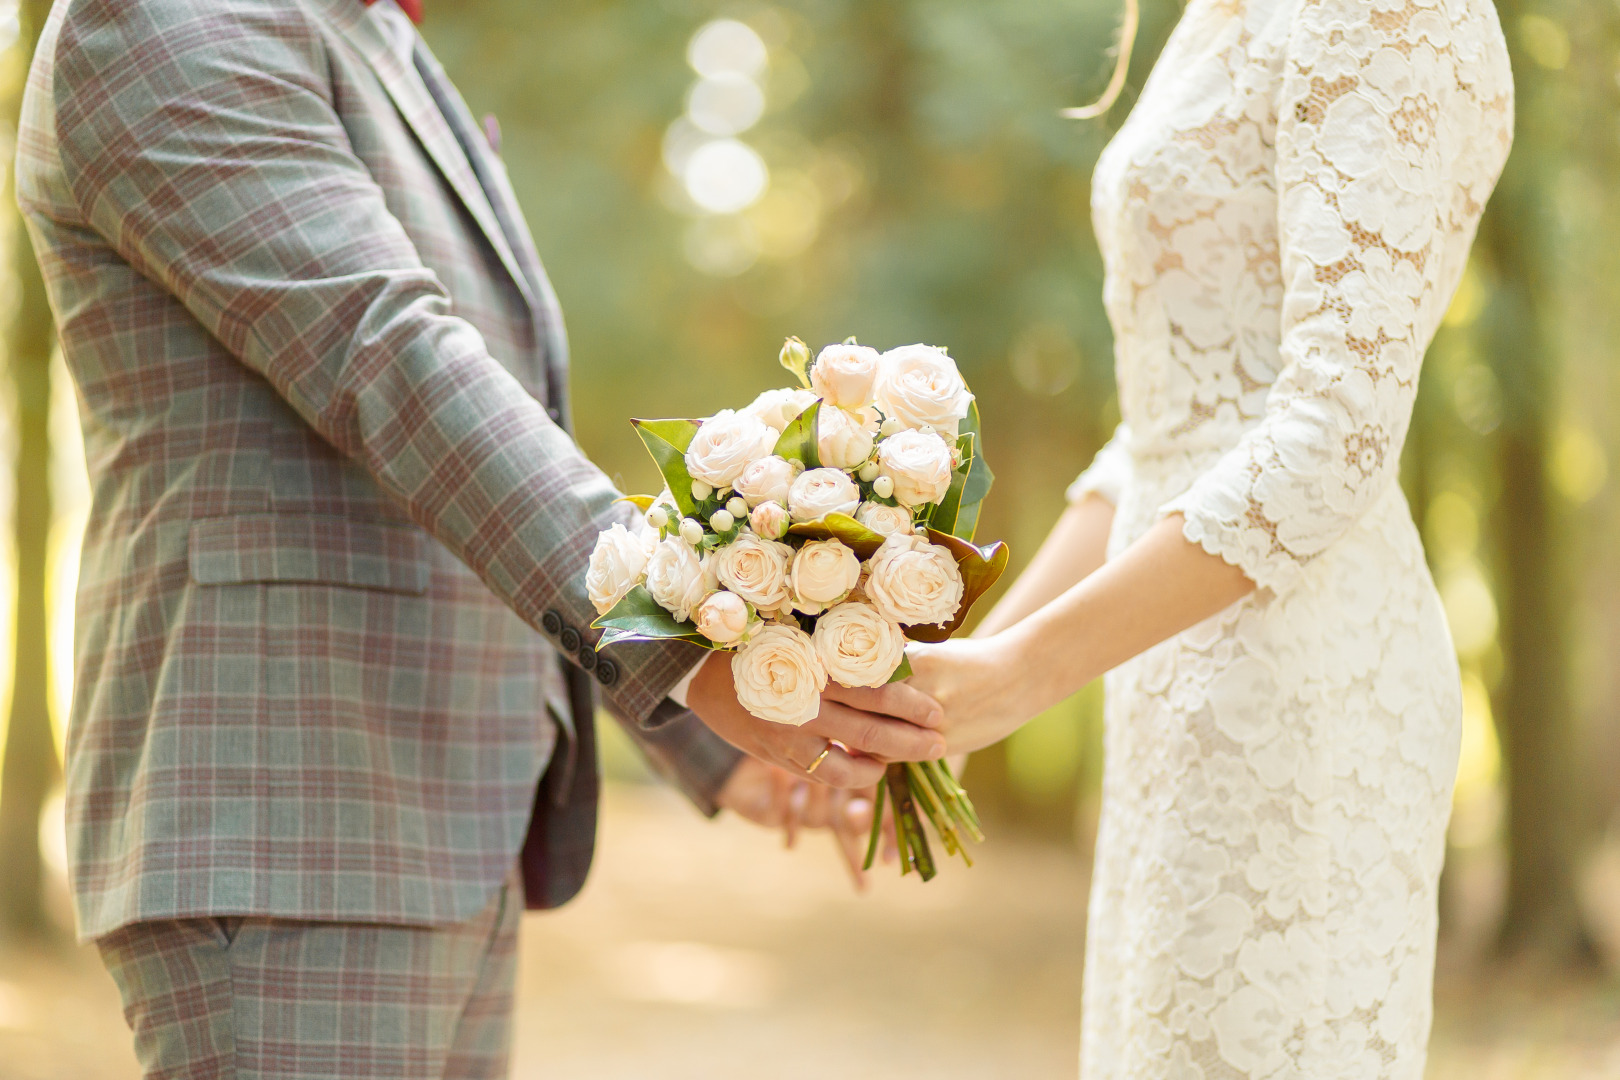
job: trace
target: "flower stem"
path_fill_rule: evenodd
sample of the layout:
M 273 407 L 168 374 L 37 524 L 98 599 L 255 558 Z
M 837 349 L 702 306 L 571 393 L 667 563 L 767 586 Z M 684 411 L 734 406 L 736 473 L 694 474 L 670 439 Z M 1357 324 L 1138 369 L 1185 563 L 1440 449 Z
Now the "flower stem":
M 882 831 L 883 812 L 885 807 L 887 787 L 886 783 L 879 783 L 876 788 L 873 811 L 873 820 L 869 838 L 869 843 L 863 866 L 863 871 L 870 871 L 875 863 Z

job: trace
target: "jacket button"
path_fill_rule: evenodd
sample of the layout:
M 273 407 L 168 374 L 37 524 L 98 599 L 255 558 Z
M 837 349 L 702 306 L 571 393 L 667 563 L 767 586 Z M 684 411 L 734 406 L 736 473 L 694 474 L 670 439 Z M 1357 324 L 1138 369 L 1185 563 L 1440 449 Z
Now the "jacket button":
M 542 619 L 542 627 L 547 634 L 555 636 L 561 632 L 563 624 L 559 613 L 554 608 L 544 613 Z
M 562 415 L 560 409 L 554 406 L 549 406 L 546 410 L 548 416 L 555 424 L 560 424 Z
M 560 647 L 566 652 L 576 652 L 582 644 L 582 638 L 578 631 L 571 627 L 565 627 L 558 636 Z
M 598 654 L 589 644 L 580 646 L 578 654 L 579 664 L 587 671 L 591 671 L 597 667 L 599 662 Z
M 617 681 L 619 674 L 617 665 L 611 659 L 600 658 L 595 669 L 595 675 L 599 683 L 605 687 L 611 686 Z

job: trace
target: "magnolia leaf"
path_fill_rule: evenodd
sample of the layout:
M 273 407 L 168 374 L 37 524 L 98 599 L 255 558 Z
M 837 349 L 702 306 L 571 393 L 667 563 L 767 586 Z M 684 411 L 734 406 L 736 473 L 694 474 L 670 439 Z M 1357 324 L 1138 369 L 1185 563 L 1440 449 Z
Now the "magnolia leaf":
M 960 426 L 960 434 L 972 434 L 974 461 L 961 501 L 963 511 L 970 507 L 974 508 L 974 517 L 977 518 L 977 507 L 988 495 L 994 480 L 994 475 L 984 457 L 984 443 L 979 412 L 976 401 L 969 405 L 968 415 Z M 971 540 L 972 533 L 970 528 L 965 534 L 959 529 L 954 534 Z
M 898 682 L 910 677 L 914 673 L 908 657 L 903 654 L 900 664 L 895 671 L 890 677 L 888 681 L 890 683 Z
M 964 534 L 958 527 L 966 489 L 975 464 L 974 449 L 976 439 L 972 432 L 958 437 L 957 448 L 962 454 L 961 464 L 953 471 L 951 485 L 929 516 L 928 523 L 930 527 L 972 541 L 971 532 Z
M 884 543 L 885 537 L 845 514 L 832 513 L 815 522 L 795 524 L 788 529 L 789 534 L 814 540 L 837 539 L 853 550 L 863 560 L 869 558 Z
M 947 625 L 928 624 L 905 628 L 906 636 L 912 640 L 933 643 L 946 641 L 962 626 L 973 604 L 992 587 L 1007 568 L 1010 552 L 1006 544 L 998 541 L 981 548 L 966 540 L 931 528 L 927 534 L 930 541 L 951 551 L 962 573 L 964 584 L 963 599 L 954 619 Z
M 656 501 L 657 496 L 639 495 L 626 495 L 614 501 L 632 504 L 644 513 L 649 510 Z
M 792 460 L 800 461 L 807 470 L 820 467 L 817 445 L 817 416 L 821 405 L 818 400 L 789 422 L 774 448 L 775 455 Z
M 599 652 L 609 647 L 623 643 L 648 643 L 674 640 L 685 641 L 712 651 L 719 651 L 726 647 L 715 644 L 696 632 L 676 638 L 643 634 L 628 630 L 609 629 L 604 630 L 595 648 Z
M 677 506 L 684 516 L 694 516 L 698 511 L 691 492 L 692 478 L 686 467 L 685 454 L 699 428 L 698 421 L 682 419 L 644 420 L 636 419 L 631 421 L 663 476 Z
M 699 644 L 709 644 L 691 623 L 678 622 L 672 614 L 656 602 L 644 586 L 636 585 L 612 609 L 592 623 L 592 627 L 609 632 L 597 646 L 599 650 L 607 645 L 627 640 L 661 640 L 678 639 L 694 641 Z

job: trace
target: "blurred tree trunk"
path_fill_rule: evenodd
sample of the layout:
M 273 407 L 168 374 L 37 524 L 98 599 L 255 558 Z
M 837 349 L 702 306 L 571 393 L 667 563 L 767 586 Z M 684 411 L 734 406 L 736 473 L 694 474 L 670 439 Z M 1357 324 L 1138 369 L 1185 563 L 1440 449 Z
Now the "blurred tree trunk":
M 1557 422 L 1556 374 L 1560 367 L 1560 345 L 1553 331 L 1559 296 L 1556 268 L 1561 245 L 1556 208 L 1559 163 L 1568 159 L 1569 122 L 1545 115 L 1557 105 L 1557 80 L 1523 51 L 1525 0 L 1498 0 L 1517 82 L 1518 116 L 1515 147 L 1480 231 L 1479 252 L 1495 278 L 1489 310 L 1481 322 L 1481 343 L 1500 383 L 1504 410 L 1495 452 L 1500 491 L 1492 517 L 1504 671 L 1493 704 L 1505 768 L 1508 883 L 1500 945 L 1504 953 L 1561 964 L 1590 963 L 1597 955 L 1580 906 L 1577 867 L 1586 818 L 1581 801 L 1569 654 L 1571 612 L 1576 608 L 1564 515 L 1551 488 L 1546 464 Z
M 0 929 L 18 937 L 48 937 L 53 929 L 43 904 L 39 826 L 42 807 L 60 773 L 49 710 L 46 548 L 52 513 L 49 479 L 49 442 L 50 360 L 53 330 L 51 314 L 26 232 L 16 214 L 14 182 L 9 188 L 5 212 L 11 215 L 9 268 L 17 301 L 4 343 L 17 419 L 14 522 L 18 572 L 14 649 L 14 686 L 0 777 L 0 925 Z M 49 0 L 22 0 L 20 11 L 21 32 L 16 48 L 29 57 L 49 8 Z M 17 85 L 5 88 L 8 119 L 15 131 L 26 65 L 19 65 Z

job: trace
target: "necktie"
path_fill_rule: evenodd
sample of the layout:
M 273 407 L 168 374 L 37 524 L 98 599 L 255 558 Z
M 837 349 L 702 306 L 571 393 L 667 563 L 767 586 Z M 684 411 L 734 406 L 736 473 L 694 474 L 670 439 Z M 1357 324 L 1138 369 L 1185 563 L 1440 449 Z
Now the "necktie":
M 423 20 L 422 0 L 396 0 L 397 4 L 403 13 L 407 15 L 413 23 L 420 25 Z M 362 0 L 368 6 L 373 5 L 377 0 Z

